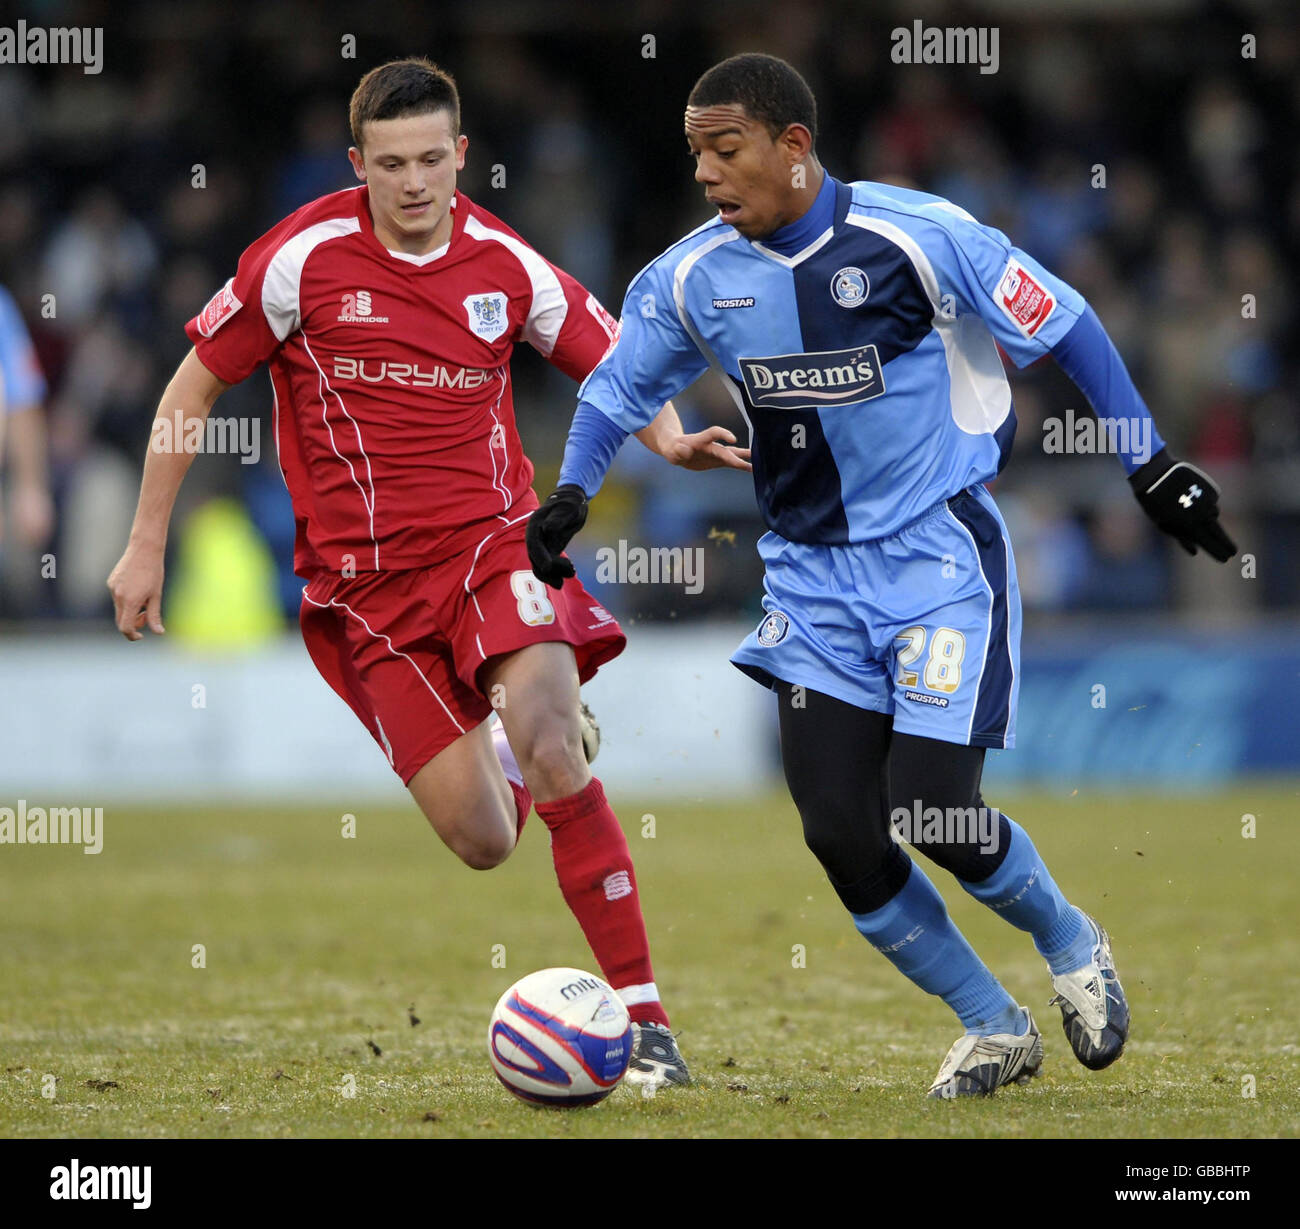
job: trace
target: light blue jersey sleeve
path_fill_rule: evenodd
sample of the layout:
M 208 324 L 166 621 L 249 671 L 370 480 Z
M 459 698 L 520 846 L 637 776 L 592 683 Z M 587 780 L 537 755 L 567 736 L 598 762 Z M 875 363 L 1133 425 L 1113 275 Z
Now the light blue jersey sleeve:
M 677 263 L 689 258 L 689 250 L 680 243 L 646 267 L 631 283 L 624 301 L 617 343 L 579 388 L 578 403 L 596 408 L 628 433 L 638 431 L 651 423 L 665 404 L 701 375 L 708 365 L 679 316 L 673 284 Z
M 1011 242 L 1002 231 L 981 224 L 953 203 L 936 199 L 916 212 L 918 217 L 928 215 L 933 224 L 909 228 L 935 274 L 941 312 L 951 305 L 956 315 L 969 311 L 980 316 L 1000 346 L 1020 368 L 1045 356 L 1069 332 L 1086 308 L 1084 297 Z
M 0 286 L 0 378 L 3 382 L 4 406 L 10 413 L 43 402 L 46 396 L 47 386 L 28 332 L 13 298 L 4 288 Z

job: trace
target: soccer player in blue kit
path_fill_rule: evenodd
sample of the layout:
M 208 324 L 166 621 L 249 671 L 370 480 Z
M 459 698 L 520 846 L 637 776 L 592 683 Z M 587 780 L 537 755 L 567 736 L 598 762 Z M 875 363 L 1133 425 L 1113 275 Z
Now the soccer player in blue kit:
M 709 367 L 721 377 L 750 426 L 753 476 L 764 521 L 765 617 L 731 659 L 740 669 L 778 692 L 783 767 L 808 843 L 864 938 L 917 986 L 944 999 L 966 1028 L 939 1068 L 930 1097 L 981 1095 L 1038 1074 L 1044 1051 L 1033 1016 L 1007 993 L 954 925 L 937 890 L 890 833 L 894 814 L 996 817 L 991 841 L 971 823 L 928 824 L 908 839 L 974 897 L 1030 936 L 1047 964 L 1071 1049 L 1084 1066 L 1100 1070 L 1121 1056 L 1130 1016 L 1105 929 L 1065 898 L 1022 826 L 983 805 L 980 789 L 985 750 L 1014 746 L 1021 614 L 1015 567 L 1005 525 L 986 487 L 1007 459 L 1016 423 L 998 345 L 1021 367 L 1050 353 L 1077 384 L 1115 440 L 1140 506 L 1187 550 L 1227 561 L 1237 549 L 1217 522 L 1217 488 L 1204 472 L 1169 455 L 1119 355 L 1084 298 L 993 229 L 935 195 L 870 182 L 842 183 L 823 170 L 815 154 L 816 103 L 801 75 L 779 58 L 748 53 L 721 62 L 699 78 L 688 100 L 685 128 L 698 179 L 718 214 L 649 263 L 627 290 L 618 342 L 581 386 L 558 487 L 529 521 L 528 542 L 535 575 L 556 587 L 574 570 L 563 555 L 621 442 Z

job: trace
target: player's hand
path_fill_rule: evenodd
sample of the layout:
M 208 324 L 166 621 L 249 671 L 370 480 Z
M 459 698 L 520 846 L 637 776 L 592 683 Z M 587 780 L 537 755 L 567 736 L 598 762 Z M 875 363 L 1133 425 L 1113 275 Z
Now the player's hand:
M 695 471 L 703 471 L 723 466 L 751 472 L 750 449 L 737 447 L 734 433 L 722 426 L 714 426 L 698 433 L 679 435 L 665 446 L 663 455 L 671 464 Z
M 147 625 L 152 632 L 162 635 L 165 631 L 160 613 L 164 573 L 163 548 L 129 546 L 109 576 L 107 583 L 114 600 L 116 626 L 128 640 L 135 641 L 143 637 L 142 626 Z
M 567 484 L 557 488 L 530 517 L 526 532 L 526 543 L 534 574 L 552 588 L 560 590 L 565 579 L 575 575 L 573 564 L 562 553 L 586 521 L 588 500 L 584 491 L 575 484 Z
M 1199 546 L 1221 563 L 1237 554 L 1237 546 L 1218 523 L 1218 488 L 1205 472 L 1187 462 L 1175 460 L 1163 449 L 1128 478 L 1140 505 L 1160 529 L 1174 537 L 1190 555 L 1195 555 Z

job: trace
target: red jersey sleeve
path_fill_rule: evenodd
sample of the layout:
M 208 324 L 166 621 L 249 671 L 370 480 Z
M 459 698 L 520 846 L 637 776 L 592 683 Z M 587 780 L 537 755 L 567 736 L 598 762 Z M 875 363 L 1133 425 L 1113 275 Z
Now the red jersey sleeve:
M 268 268 L 288 236 L 292 219 L 287 219 L 248 247 L 241 257 L 235 274 L 185 327 L 200 360 L 209 371 L 228 384 L 239 383 L 270 358 L 282 341 L 273 330 L 264 307 L 263 290 Z
M 521 335 L 554 365 L 578 382 L 583 381 L 614 345 L 618 335 L 618 322 L 585 287 L 564 271 L 547 263 L 559 284 L 560 295 L 535 294 L 533 306 Z

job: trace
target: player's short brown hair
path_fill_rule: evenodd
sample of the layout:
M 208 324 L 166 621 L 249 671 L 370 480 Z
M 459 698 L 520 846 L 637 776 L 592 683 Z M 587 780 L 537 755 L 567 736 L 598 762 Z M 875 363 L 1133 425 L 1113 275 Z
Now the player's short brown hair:
M 356 147 L 361 148 L 363 129 L 368 122 L 432 113 L 442 109 L 448 110 L 453 137 L 460 133 L 460 101 L 455 81 L 451 75 L 425 57 L 409 57 L 388 62 L 369 71 L 361 80 L 351 98 L 349 115 L 352 138 Z

